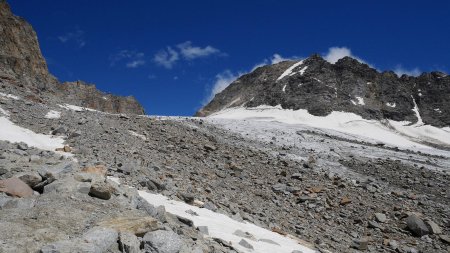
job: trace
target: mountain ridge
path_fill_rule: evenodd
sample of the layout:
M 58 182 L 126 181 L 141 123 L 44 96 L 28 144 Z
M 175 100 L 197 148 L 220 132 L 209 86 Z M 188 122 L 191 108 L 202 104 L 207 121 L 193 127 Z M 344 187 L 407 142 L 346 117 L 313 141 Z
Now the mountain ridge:
M 284 109 L 307 109 L 310 114 L 317 116 L 324 116 L 334 111 L 352 112 L 368 119 L 389 119 L 399 121 L 419 122 L 419 119 L 414 111 L 416 104 L 423 123 L 441 127 L 450 126 L 450 104 L 446 99 L 450 94 L 450 77 L 444 73 L 437 72 L 424 73 L 417 77 L 403 75 L 399 77 L 392 71 L 380 72 L 366 64 L 350 57 L 344 57 L 333 64 L 326 61 L 318 53 L 313 55 L 301 61 L 286 61 L 279 63 L 260 67 L 251 72 L 240 77 L 220 93 L 216 95 L 212 101 L 196 113 L 196 116 L 207 116 L 224 109 L 237 106 L 252 107 L 263 105 L 275 106 L 280 105 Z M 285 73 L 288 69 L 291 73 Z

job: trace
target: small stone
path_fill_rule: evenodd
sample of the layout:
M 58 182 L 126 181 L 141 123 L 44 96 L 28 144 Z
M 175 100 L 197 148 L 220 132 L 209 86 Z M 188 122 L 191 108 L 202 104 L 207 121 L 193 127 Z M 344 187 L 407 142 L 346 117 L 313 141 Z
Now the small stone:
M 197 228 L 201 233 L 205 235 L 209 235 L 209 230 L 207 226 L 198 226 Z
M 239 243 L 239 245 L 240 245 L 246 248 L 253 250 L 254 248 L 251 244 L 246 241 L 247 240 L 242 239 Z
M 205 146 L 204 144 L 204 149 L 209 152 L 217 150 L 217 146 L 216 148 L 215 146 L 206 144 Z
M 431 220 L 426 220 L 425 222 L 429 229 L 432 235 L 433 234 L 442 234 L 442 230 L 436 223 Z
M 444 242 L 448 244 L 450 244 L 450 236 L 446 235 L 440 235 L 439 238 Z
M 244 231 L 237 229 L 239 230 L 237 230 L 232 234 L 234 235 L 245 238 L 252 240 L 256 240 L 256 239 L 252 234 L 248 232 L 244 232 Z
M 374 215 L 376 220 L 379 222 L 384 223 L 387 219 L 386 215 L 382 213 L 375 213 Z
M 359 239 L 355 239 L 353 242 L 353 243 L 352 247 L 359 250 L 367 250 L 368 248 L 368 239 L 366 238 L 363 238 Z
M 66 144 L 63 149 L 65 153 L 66 152 L 71 152 L 72 149 L 68 146 Z
M 398 247 L 399 246 L 397 241 L 395 240 L 390 240 L 389 243 L 388 242 L 390 248 L 394 250 L 396 250 Z
M 91 196 L 106 200 L 108 200 L 110 199 L 113 192 L 114 192 L 114 188 L 109 184 L 105 182 L 96 182 L 91 185 L 91 186 L 89 194 Z
M 340 205 L 346 205 L 351 203 L 353 201 L 347 197 L 343 197 L 340 202 Z
M 276 245 L 280 246 L 280 244 L 277 244 L 279 243 L 273 241 L 269 239 L 259 239 L 258 241 L 264 242 L 267 243 Z
M 185 202 L 189 204 L 192 204 L 193 203 L 195 199 L 194 195 L 193 195 L 189 193 L 179 193 L 178 195 L 180 198 L 181 199 Z
M 421 219 L 417 216 L 413 214 L 409 216 L 406 218 L 407 227 L 414 235 L 422 237 L 420 236 L 423 236 L 429 234 L 430 232 L 428 228 L 422 219 Z
M 272 190 L 275 192 L 282 192 L 286 191 L 287 187 L 287 185 L 285 184 L 276 184 L 272 186 Z

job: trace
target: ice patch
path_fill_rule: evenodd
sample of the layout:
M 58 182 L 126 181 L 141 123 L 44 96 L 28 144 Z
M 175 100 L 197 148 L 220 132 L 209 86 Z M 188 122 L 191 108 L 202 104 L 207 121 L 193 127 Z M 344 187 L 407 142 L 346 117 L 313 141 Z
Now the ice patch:
M 48 112 L 44 117 L 48 119 L 57 119 L 61 117 L 61 112 L 53 110 L 52 110 Z
M 216 113 L 209 116 L 209 118 L 237 119 L 242 120 L 269 121 L 274 121 L 289 124 L 298 124 L 325 129 L 330 129 L 366 140 L 373 143 L 381 142 L 392 145 L 405 148 L 415 148 L 429 150 L 434 148 L 422 144 L 422 142 L 434 143 L 436 144 L 450 146 L 450 132 L 447 130 L 427 125 L 410 125 L 410 122 L 385 121 L 381 122 L 376 120 L 365 120 L 360 116 L 353 113 L 335 111 L 326 116 L 322 117 L 312 115 L 303 109 L 298 110 L 282 109 L 280 105 L 275 107 L 269 106 L 259 106 L 254 108 L 231 108 Z
M 241 252 L 256 253 L 265 253 L 269 252 L 286 253 L 290 253 L 296 250 L 305 253 L 315 253 L 316 251 L 305 246 L 303 246 L 301 241 L 293 237 L 285 236 L 279 234 L 246 222 L 239 222 L 232 219 L 225 215 L 211 211 L 207 209 L 189 205 L 183 202 L 171 200 L 164 196 L 158 194 L 154 194 L 143 191 L 138 191 L 139 195 L 152 205 L 157 206 L 164 206 L 166 211 L 175 215 L 183 217 L 192 220 L 195 226 L 208 226 L 209 237 L 218 238 L 231 243 L 232 246 Z M 256 239 L 256 241 L 244 238 L 233 234 L 237 229 L 252 234 Z M 254 251 L 240 245 L 239 243 L 243 238 L 254 247 Z M 193 216 L 185 211 L 191 210 L 198 214 L 198 216 Z M 280 245 L 260 241 L 262 239 L 270 240 Z
M 292 74 L 293 69 L 295 69 L 295 68 L 303 63 L 303 60 L 300 61 L 294 64 L 290 67 L 280 76 L 278 78 L 276 81 L 278 81 L 291 74 Z
M 51 135 L 38 134 L 30 130 L 16 125 L 7 118 L 3 117 L 0 117 L 0 140 L 12 142 L 23 142 L 30 146 L 44 150 L 55 151 L 56 148 L 60 148 L 64 146 L 64 141 L 61 137 L 49 136 Z
M 395 108 L 396 107 L 396 103 L 394 102 L 395 103 L 391 103 L 388 102 L 385 104 L 389 107 Z
M 0 92 L 0 96 L 13 99 L 15 100 L 19 100 L 20 98 L 17 96 L 11 94 L 7 94 Z
M 420 126 L 425 124 L 423 122 L 421 116 L 419 112 L 419 109 L 415 100 L 413 96 L 411 96 L 413 100 L 414 106 L 414 108 L 412 110 L 414 111 L 417 118 L 417 122 L 414 125 L 416 126 Z
M 78 112 L 88 111 L 95 112 L 101 112 L 93 109 L 92 109 L 84 107 L 77 106 L 75 105 L 65 104 L 63 105 L 57 105 L 60 106 L 60 107 L 68 110 L 72 110 Z

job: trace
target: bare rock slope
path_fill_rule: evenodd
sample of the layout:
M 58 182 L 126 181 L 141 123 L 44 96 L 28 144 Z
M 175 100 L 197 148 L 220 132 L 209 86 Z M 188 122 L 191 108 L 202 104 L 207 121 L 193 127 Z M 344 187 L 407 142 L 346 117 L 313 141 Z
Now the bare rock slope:
M 195 115 L 200 116 L 206 116 L 224 109 L 237 106 L 254 107 L 261 105 L 268 105 L 273 106 L 280 105 L 285 109 L 307 109 L 309 113 L 318 116 L 324 116 L 333 111 L 353 112 L 367 119 L 388 119 L 415 122 L 419 121 L 414 110 L 418 110 L 424 123 L 439 127 L 450 126 L 450 103 L 448 99 L 450 95 L 450 76 L 440 72 L 424 73 L 417 77 L 404 75 L 399 78 L 392 70 L 381 73 L 367 65 L 349 57 L 342 58 L 334 64 L 327 62 L 318 55 L 313 55 L 302 61 L 287 61 L 276 64 L 261 67 L 248 74 L 241 76 L 223 91 L 215 96 L 213 100 Z

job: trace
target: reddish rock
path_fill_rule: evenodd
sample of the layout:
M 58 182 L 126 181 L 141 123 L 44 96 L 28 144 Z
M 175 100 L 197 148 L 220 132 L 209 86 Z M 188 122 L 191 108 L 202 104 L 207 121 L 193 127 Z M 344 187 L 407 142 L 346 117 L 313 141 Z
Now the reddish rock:
M 26 183 L 21 180 L 17 178 L 10 178 L 8 179 L 0 180 L 0 192 L 4 192 L 9 195 L 15 197 L 28 197 L 33 195 L 33 191 Z

